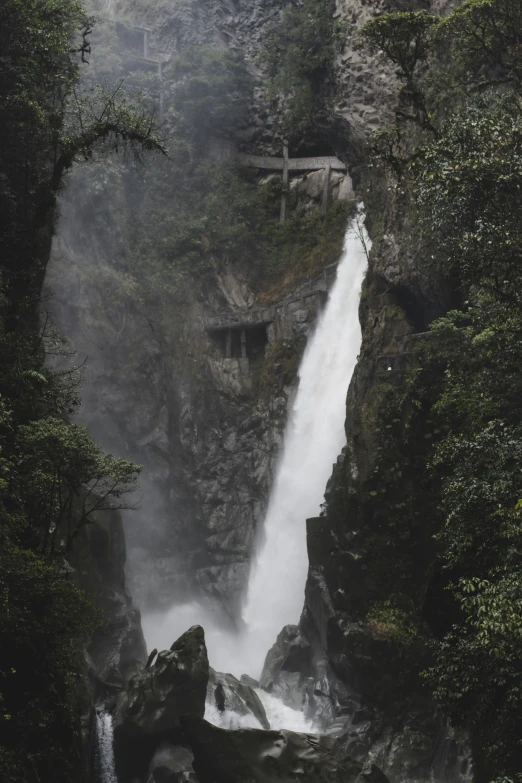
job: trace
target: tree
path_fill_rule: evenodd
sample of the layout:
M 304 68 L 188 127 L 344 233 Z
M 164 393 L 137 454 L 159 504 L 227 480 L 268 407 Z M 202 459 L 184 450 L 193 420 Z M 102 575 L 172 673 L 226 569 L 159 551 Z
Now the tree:
M 333 8 L 329 1 L 304 0 L 300 5 L 287 4 L 280 20 L 270 28 L 260 54 L 260 60 L 266 67 L 270 78 L 269 97 L 281 100 L 281 106 L 284 116 L 284 130 L 292 137 L 300 137 L 313 126 L 321 107 L 318 96 L 324 90 L 327 77 L 331 71 L 339 40 L 333 19 Z
M 442 39 L 452 46 L 454 65 L 463 81 L 475 81 L 477 86 L 507 83 L 519 91 L 522 80 L 522 7 L 518 0 L 466 0 L 442 22 L 440 30 Z
M 432 661 L 425 674 L 437 707 L 454 725 L 468 730 L 473 748 L 474 778 L 480 783 L 520 779 L 522 722 L 522 520 L 519 506 L 522 451 L 522 297 L 520 292 L 521 246 L 521 169 L 520 38 L 522 34 L 522 5 L 510 0 L 469 0 L 443 19 L 416 28 L 416 16 L 397 14 L 371 21 L 362 32 L 374 49 L 380 47 L 418 91 L 437 133 L 420 123 L 421 131 L 392 130 L 375 152 L 401 177 L 400 194 L 412 225 L 415 221 L 429 260 L 442 264 L 458 307 L 433 324 L 434 338 L 416 341 L 411 360 L 415 365 L 404 393 L 427 408 L 432 442 L 427 454 L 412 439 L 410 447 L 423 454 L 423 489 L 432 488 L 436 547 L 433 567 L 438 583 L 436 622 L 430 616 Z M 420 501 L 415 490 L 410 502 Z
M 97 511 L 113 508 L 125 508 L 119 501 L 123 495 L 136 490 L 136 478 L 139 470 L 133 463 L 103 453 L 88 435 L 84 427 L 66 423 L 54 417 L 48 417 L 19 427 L 17 441 L 20 457 L 20 479 L 23 483 L 23 503 L 27 519 L 38 529 L 43 553 L 56 551 L 69 552 L 81 528 L 92 520 L 93 514 Z
M 424 11 L 383 15 L 371 20 L 363 27 L 361 32 L 364 43 L 372 53 L 382 52 L 398 69 L 399 76 L 404 79 L 400 94 L 400 104 L 396 114 L 398 118 L 414 122 L 425 130 L 435 131 L 426 106 L 424 94 L 419 84 L 418 78 L 419 66 L 425 64 L 436 43 L 436 34 L 441 19 Z M 413 110 L 412 115 L 407 107 Z
M 151 117 L 124 99 L 121 89 L 109 93 L 99 90 L 81 93 L 78 74 L 89 56 L 91 23 L 78 0 L 3 0 L 0 4 L 0 236 L 2 247 L 0 270 L 0 537 L 0 779 L 14 783 L 80 779 L 81 728 L 79 721 L 81 686 L 85 673 L 82 646 L 94 626 L 92 605 L 69 578 L 65 557 L 81 528 L 91 520 L 94 510 L 121 505 L 121 496 L 135 486 L 136 466 L 102 453 L 83 429 L 65 421 L 79 403 L 72 371 L 60 374 L 44 366 L 46 342 L 39 320 L 41 290 L 53 232 L 54 206 L 66 172 L 77 159 L 89 159 L 92 149 L 128 149 L 134 153 L 163 149 Z

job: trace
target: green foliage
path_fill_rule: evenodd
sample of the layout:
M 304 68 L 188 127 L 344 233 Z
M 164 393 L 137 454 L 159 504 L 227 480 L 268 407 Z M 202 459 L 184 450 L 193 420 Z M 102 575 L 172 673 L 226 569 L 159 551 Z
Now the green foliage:
M 70 0 L 64 3 L 57 0 L 27 0 L 9 0 L 0 6 L 0 131 L 3 142 L 0 157 L 0 236 L 4 251 L 3 266 L 18 272 L 24 255 L 28 255 L 29 264 L 35 264 L 34 235 L 30 237 L 25 234 L 48 199 L 49 178 L 53 163 L 55 147 L 62 126 L 64 101 L 77 76 L 78 66 L 70 53 L 77 30 L 87 31 L 89 24 L 78 1 Z
M 511 96 L 501 98 L 486 95 L 478 99 L 470 99 L 441 125 L 441 138 L 436 143 L 425 147 L 413 164 L 413 174 L 418 184 L 417 200 L 430 228 L 442 240 L 438 243 L 457 264 L 468 282 L 486 279 L 499 290 L 505 285 L 504 280 L 519 272 L 521 260 L 521 244 L 519 195 L 522 187 L 522 111 L 519 99 Z
M 516 779 L 522 758 L 520 744 L 522 698 L 520 694 L 522 642 L 522 572 L 519 568 L 511 572 L 505 567 L 491 573 L 492 581 L 477 578 L 461 579 L 455 589 L 465 619 L 447 634 L 436 650 L 435 665 L 426 675 L 436 698 L 456 725 L 463 723 L 471 730 L 475 759 L 481 779 L 489 780 L 501 770 Z
M 433 663 L 424 674 L 439 708 L 454 724 L 469 729 L 473 746 L 475 778 L 481 783 L 497 779 L 517 780 L 522 764 L 522 664 L 522 522 L 519 503 L 522 450 L 522 302 L 519 283 L 521 263 L 521 170 L 520 161 L 521 109 L 519 96 L 522 6 L 508 0 L 470 0 L 444 19 L 430 24 L 426 47 L 417 61 L 431 64 L 431 71 L 415 67 L 415 48 L 405 35 L 404 15 L 394 15 L 381 24 L 388 36 L 396 24 L 401 31 L 386 55 L 414 80 L 432 127 L 416 122 L 421 131 L 406 131 L 402 111 L 397 112 L 397 125 L 375 147 L 376 154 L 396 179 L 396 192 L 416 220 L 434 264 L 443 263 L 448 280 L 454 280 L 457 308 L 433 324 L 433 338 L 418 341 L 412 357 L 419 374 L 407 393 L 422 401 L 433 436 L 427 449 L 410 439 L 410 448 L 421 461 L 424 482 L 410 493 L 414 503 L 428 486 L 433 498 L 437 558 L 433 567 L 438 575 L 437 609 L 431 611 Z M 375 47 L 386 42 L 376 37 L 379 27 L 377 19 L 369 25 Z
M 409 610 L 397 605 L 396 600 L 388 600 L 374 603 L 367 615 L 367 621 L 371 630 L 378 638 L 391 641 L 399 650 L 407 649 L 416 639 L 418 635 L 418 623 L 411 606 Z
M 3 542 L 0 564 L 0 721 L 0 777 L 7 783 L 38 783 L 42 781 L 80 779 L 79 715 L 77 701 L 78 680 L 82 673 L 82 641 L 99 625 L 99 619 L 83 593 L 72 585 L 58 563 L 44 559 L 33 552 Z
M 262 284 L 264 297 L 276 300 L 283 295 L 292 291 L 300 281 L 318 276 L 325 267 L 338 261 L 341 253 L 348 220 L 355 214 L 355 203 L 338 203 L 324 214 L 316 211 L 305 214 L 293 213 L 282 226 L 276 217 L 261 224 L 260 229 L 262 233 L 262 254 L 258 262 L 260 279 L 258 285 Z
M 423 93 L 420 87 L 418 77 L 419 65 L 425 64 L 436 42 L 436 32 L 440 23 L 440 19 L 423 11 L 383 15 L 371 20 L 363 27 L 361 33 L 364 44 L 374 53 L 381 52 L 397 67 L 400 77 L 405 80 L 401 88 L 400 101 L 397 116 L 403 120 L 414 122 L 424 129 L 434 131 Z
M 279 222 L 279 214 L 281 179 L 275 176 L 262 185 L 253 171 L 205 159 L 194 163 L 179 162 L 173 155 L 169 161 L 161 161 L 149 167 L 145 201 L 141 203 L 133 225 L 133 242 L 129 252 L 132 273 L 144 290 L 156 295 L 167 286 L 171 295 L 180 290 L 187 275 L 197 277 L 203 286 L 207 276 L 215 273 L 216 263 L 245 264 L 245 248 L 248 248 L 248 266 L 250 279 L 257 290 L 266 294 L 273 290 L 274 297 L 280 297 L 285 287 L 310 275 L 319 274 L 323 267 L 338 260 L 350 207 L 343 204 L 334 205 L 327 213 L 292 214 L 283 226 Z
M 400 74 L 409 82 L 413 79 L 419 64 L 425 63 L 435 44 L 435 34 L 440 22 L 439 18 L 424 11 L 404 12 L 379 16 L 366 23 L 361 32 L 364 41 L 372 53 L 382 52 L 400 70 Z
M 260 56 L 261 61 L 267 68 L 270 79 L 269 96 L 274 99 L 280 98 L 284 116 L 284 131 L 291 139 L 300 137 L 314 125 L 317 112 L 322 110 L 319 95 L 331 71 L 336 52 L 344 41 L 344 30 L 334 23 L 332 5 L 329 1 L 304 0 L 300 5 L 288 4 L 284 10 L 281 19 L 269 31 Z
M 69 552 L 81 527 L 92 520 L 92 515 L 97 511 L 122 506 L 114 503 L 123 495 L 136 489 L 136 466 L 128 461 L 105 454 L 100 449 L 89 437 L 84 427 L 63 422 L 53 417 L 48 417 L 19 427 L 16 444 L 19 451 L 20 466 L 19 470 L 23 484 L 23 504 L 26 517 L 31 520 L 31 527 L 38 531 L 44 552 L 59 550 Z
M 438 704 L 455 724 L 470 728 L 479 780 L 488 781 L 500 773 L 513 774 L 520 766 L 521 759 L 518 738 L 522 729 L 522 669 L 520 662 L 519 604 L 522 597 L 522 519 L 516 505 L 520 494 L 520 461 L 522 457 L 522 408 L 520 403 L 522 346 L 522 322 L 517 275 L 503 279 L 500 288 L 489 285 L 495 264 L 499 262 L 502 275 L 502 253 L 493 258 L 486 247 L 479 268 L 475 271 L 464 310 L 450 313 L 433 326 L 446 338 L 419 354 L 424 367 L 443 366 L 444 374 L 430 412 L 439 433 L 428 463 L 433 480 L 439 488 L 438 504 L 444 520 L 436 535 L 441 547 L 440 566 L 446 574 L 447 589 L 459 610 L 453 617 L 447 616 L 442 641 L 433 643 L 435 663 L 426 675 Z
M 64 557 L 80 528 L 90 520 L 93 511 L 113 503 L 134 486 L 136 467 L 102 453 L 81 428 L 66 422 L 78 405 L 78 374 L 75 369 L 57 372 L 44 365 L 45 356 L 63 352 L 62 340 L 39 320 L 41 289 L 52 236 L 53 207 L 66 170 L 78 159 L 89 159 L 95 144 L 111 151 L 123 147 L 135 153 L 160 147 L 153 122 L 145 111 L 130 105 L 118 88 L 109 93 L 97 89 L 81 93 L 78 84 L 80 63 L 88 58 L 91 23 L 77 0 L 7 0 L 0 5 L 0 240 L 2 244 L 0 342 L 0 573 L 2 602 L 0 609 L 0 778 L 14 783 L 80 779 L 79 687 L 84 675 L 81 647 L 94 627 L 93 609 L 67 577 L 68 567 Z
M 174 135 L 189 138 L 198 146 L 210 136 L 228 135 L 232 130 L 239 129 L 246 119 L 253 87 L 253 80 L 241 55 L 233 51 L 199 46 L 186 49 L 172 60 L 166 72 L 166 78 L 175 80 L 171 90 L 171 97 L 166 100 L 172 104 L 171 110 L 176 116 Z
M 479 86 L 484 83 L 511 83 L 518 89 L 522 80 L 522 54 L 520 34 L 522 27 L 522 8 L 518 0 L 466 0 L 451 14 L 441 24 L 441 34 L 443 41 L 451 40 L 454 66 L 461 78 L 469 80 L 470 73 L 477 81 Z
M 2 267 L 9 272 L 4 278 L 6 302 L 15 319 L 20 317 L 20 308 L 27 309 L 26 301 L 31 295 L 33 311 L 42 281 L 49 238 L 49 219 L 64 173 L 78 157 L 88 158 L 94 145 L 100 142 L 107 148 L 130 147 L 133 151 L 162 149 L 154 124 L 147 114 L 124 100 L 120 90 L 80 93 L 78 83 L 80 64 L 89 54 L 92 23 L 77 0 L 8 0 L 0 6 L 0 132 L 3 142 L 0 154 L 0 235 L 3 248 Z

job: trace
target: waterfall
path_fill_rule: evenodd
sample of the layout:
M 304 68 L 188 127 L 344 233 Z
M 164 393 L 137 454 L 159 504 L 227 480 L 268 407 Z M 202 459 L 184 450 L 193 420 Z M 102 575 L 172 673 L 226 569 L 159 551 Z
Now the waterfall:
M 96 712 L 96 745 L 95 754 L 96 776 L 97 783 L 118 783 L 115 768 L 113 745 L 113 725 L 112 716 L 103 710 L 98 709 Z
M 219 627 L 211 613 L 195 602 L 173 607 L 167 612 L 149 613 L 143 617 L 143 628 L 150 647 L 168 648 L 174 639 L 195 622 L 203 625 L 211 664 L 214 668 L 240 676 L 243 672 L 259 677 L 267 653 L 284 625 L 298 622 L 303 603 L 308 564 L 306 541 L 306 519 L 318 515 L 332 466 L 345 444 L 346 395 L 360 348 L 361 336 L 358 313 L 360 290 L 366 267 L 366 256 L 360 234 L 354 223 L 347 232 L 335 282 L 314 334 L 310 337 L 299 371 L 299 385 L 285 434 L 283 453 L 279 462 L 265 520 L 264 540 L 252 567 L 243 618 L 246 625 L 240 635 L 233 635 Z
M 302 609 L 308 565 L 305 522 L 307 518 L 319 515 L 326 485 L 331 473 L 333 464 L 346 442 L 344 426 L 346 414 L 346 395 L 361 343 L 358 309 L 361 286 L 366 267 L 366 256 L 362 242 L 353 224 L 348 230 L 336 278 L 325 309 L 304 354 L 299 371 L 299 387 L 284 437 L 284 448 L 269 502 L 264 529 L 265 540 L 252 569 L 243 617 L 248 629 L 250 670 L 255 677 L 259 674 L 267 651 L 284 625 L 297 623 Z

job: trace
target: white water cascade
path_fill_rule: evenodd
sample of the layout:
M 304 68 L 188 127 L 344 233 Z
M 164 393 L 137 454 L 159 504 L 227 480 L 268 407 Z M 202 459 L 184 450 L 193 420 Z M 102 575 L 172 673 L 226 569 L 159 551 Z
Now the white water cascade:
M 198 623 L 204 627 L 210 662 L 215 669 L 240 676 L 243 672 L 258 678 L 267 653 L 284 625 L 298 622 L 303 604 L 308 562 L 306 543 L 306 519 L 318 515 L 332 466 L 345 444 L 346 394 L 360 349 L 361 337 L 358 313 L 360 291 L 367 261 L 359 230 L 353 225 L 348 229 L 335 281 L 326 306 L 305 351 L 299 371 L 299 387 L 286 430 L 283 453 L 278 466 L 265 520 L 264 539 L 252 568 L 244 614 L 245 627 L 240 636 L 221 629 L 210 612 L 195 602 L 174 607 L 167 612 L 148 614 L 143 617 L 143 629 L 150 648 L 166 649 L 191 625 Z
M 115 768 L 113 745 L 113 725 L 112 716 L 103 710 L 96 710 L 96 740 L 95 759 L 97 783 L 118 783 Z
M 248 628 L 249 668 L 255 677 L 260 674 L 266 652 L 284 625 L 298 622 L 302 608 L 308 565 L 305 519 L 319 515 L 326 485 L 332 471 L 332 466 L 346 442 L 344 426 L 346 414 L 346 395 L 360 348 L 361 338 L 358 311 L 360 291 L 366 267 L 366 255 L 360 238 L 352 225 L 347 233 L 336 279 L 327 304 L 303 357 L 299 371 L 299 388 L 285 434 L 283 451 L 269 503 L 264 527 L 265 541 L 254 564 L 250 578 L 247 601 L 243 616 Z

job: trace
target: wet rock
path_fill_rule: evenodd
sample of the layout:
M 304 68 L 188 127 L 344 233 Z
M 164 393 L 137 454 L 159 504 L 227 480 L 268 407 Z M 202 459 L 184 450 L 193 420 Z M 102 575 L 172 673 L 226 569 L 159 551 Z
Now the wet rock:
M 388 779 L 380 769 L 376 765 L 372 764 L 369 767 L 363 770 L 357 779 L 356 783 L 391 783 Z
M 194 753 L 194 766 L 201 783 L 292 783 L 298 780 L 302 783 L 354 783 L 361 771 L 362 765 L 342 753 L 335 739 L 284 731 L 263 731 L 252 729 L 229 731 L 214 726 L 204 720 L 192 716 L 182 717 L 181 723 Z
M 193 768 L 193 755 L 191 751 L 181 746 L 175 746 L 167 742 L 161 744 L 155 753 L 150 764 L 147 783 L 198 783 L 198 779 Z
M 222 720 L 231 728 L 249 725 L 266 729 L 270 729 L 270 725 L 260 698 L 251 686 L 239 680 L 232 675 L 218 672 L 211 669 L 207 692 L 207 704 L 211 711 L 215 708 L 223 717 Z
M 118 698 L 114 718 L 114 742 L 116 769 L 121 783 L 131 779 L 137 772 L 143 777 L 154 752 L 164 741 L 174 742 L 181 741 L 180 717 L 189 713 L 202 718 L 205 712 L 205 703 L 209 672 L 208 660 L 203 629 L 195 625 L 179 638 L 168 651 L 160 652 L 154 664 L 131 679 L 125 692 Z
M 140 614 L 134 605 L 126 587 L 125 576 L 126 548 L 121 514 L 116 510 L 95 512 L 90 523 L 81 529 L 70 557 L 71 575 L 76 584 L 87 593 L 104 615 L 105 622 L 103 627 L 95 632 L 87 648 L 87 658 L 91 673 L 97 682 L 121 685 L 140 669 L 146 661 L 146 648 L 140 622 Z
M 267 655 L 260 680 L 260 687 L 277 697 L 292 709 L 301 710 L 304 704 L 307 679 L 312 671 L 310 654 L 311 650 L 310 645 L 300 632 L 297 626 L 289 625 L 283 628 Z
M 118 704 L 115 719 L 115 731 L 131 725 L 145 734 L 159 733 L 178 728 L 180 715 L 190 713 L 203 717 L 207 684 L 209 675 L 208 660 L 203 629 L 199 626 L 193 626 L 174 643 L 169 651 L 160 652 L 154 664 L 130 680 L 125 693 Z
M 249 686 L 251 688 L 255 689 L 260 687 L 260 683 L 256 680 L 248 675 L 244 674 L 240 676 L 240 682 L 245 685 Z

